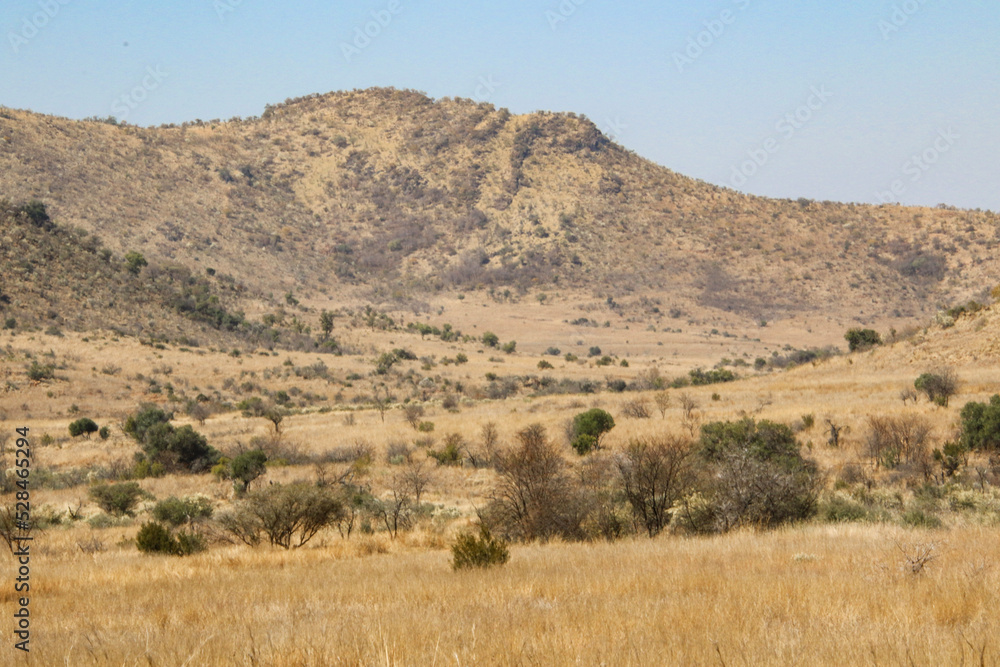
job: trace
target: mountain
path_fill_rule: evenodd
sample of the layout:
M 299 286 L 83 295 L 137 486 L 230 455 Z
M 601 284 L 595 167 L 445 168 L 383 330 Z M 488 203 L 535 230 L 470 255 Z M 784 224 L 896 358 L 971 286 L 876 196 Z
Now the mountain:
M 582 115 L 542 112 L 522 115 L 461 99 L 434 100 L 414 91 L 373 89 L 304 97 L 266 108 L 261 117 L 145 128 L 116 123 L 113 119 L 77 121 L 0 107 L 0 194 L 13 202 L 42 201 L 55 221 L 93 234 L 118 257 L 140 251 L 153 266 L 184 266 L 195 275 L 224 274 L 246 287 L 240 296 L 249 313 L 289 292 L 314 304 L 426 299 L 442 293 L 492 289 L 514 295 L 545 292 L 632 301 L 649 316 L 726 318 L 746 323 L 802 316 L 845 322 L 923 321 L 938 308 L 980 296 L 999 272 L 1000 217 L 991 212 L 781 200 L 750 196 L 681 176 L 613 143 Z

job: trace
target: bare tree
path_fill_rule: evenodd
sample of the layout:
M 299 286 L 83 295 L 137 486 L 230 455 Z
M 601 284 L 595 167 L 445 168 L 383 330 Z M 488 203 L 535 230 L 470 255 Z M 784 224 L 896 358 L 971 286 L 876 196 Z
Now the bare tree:
M 687 430 L 691 438 L 695 437 L 697 431 L 701 421 L 701 416 L 698 410 L 698 404 L 689 394 L 685 393 L 680 396 L 682 411 L 681 426 Z
M 424 415 L 424 410 L 423 406 L 412 403 L 404 406 L 404 417 L 409 425 L 416 431 L 420 422 Z
M 423 494 L 432 480 L 432 472 L 426 465 L 426 460 L 420 460 L 416 461 L 412 461 L 405 467 L 400 475 L 400 482 L 405 488 L 405 490 L 413 496 L 415 505 L 419 507 L 421 498 Z
M 669 511 L 676 501 L 686 493 L 693 480 L 691 461 L 693 450 L 689 440 L 675 437 L 631 441 L 625 451 L 617 456 L 615 461 L 622 491 L 632 510 L 633 516 L 647 531 L 650 537 L 656 536 L 670 521 Z
M 830 436 L 828 440 L 828 445 L 835 448 L 839 447 L 841 434 L 845 427 L 845 426 L 834 423 L 831 419 L 827 419 L 826 422 L 829 428 Z
M 875 465 L 893 468 L 904 462 L 922 464 L 926 475 L 929 471 L 928 460 L 928 445 L 933 428 L 926 419 L 919 415 L 908 414 L 897 416 L 872 416 L 868 418 L 868 432 L 866 438 L 867 451 Z
M 670 394 L 666 391 L 659 391 L 654 396 L 654 403 L 661 414 L 661 418 L 665 419 L 665 415 L 671 404 L 671 399 Z
M 385 418 L 385 414 L 389 407 L 391 400 L 388 389 L 385 384 L 380 385 L 373 385 L 373 405 L 380 415 L 381 421 L 384 425 Z M 385 394 L 380 395 L 380 386 L 384 393 Z
M 378 501 L 375 505 L 375 512 L 382 520 L 391 537 L 395 539 L 400 529 L 406 530 L 410 527 L 413 514 L 413 503 L 408 491 L 409 481 L 404 476 L 394 475 L 391 481 L 388 497 Z

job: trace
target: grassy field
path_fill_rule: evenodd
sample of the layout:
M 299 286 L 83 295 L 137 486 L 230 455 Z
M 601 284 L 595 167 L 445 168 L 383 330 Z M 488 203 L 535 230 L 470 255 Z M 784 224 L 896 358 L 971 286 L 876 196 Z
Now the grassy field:
M 296 374 L 318 361 L 317 355 L 157 348 L 107 334 L 48 336 L 35 332 L 4 336 L 0 378 L 8 388 L 0 397 L 3 433 L 28 425 L 35 445 L 33 470 L 50 476 L 82 469 L 82 482 L 33 490 L 32 509 L 60 519 L 37 534 L 32 550 L 32 651 L 29 657 L 0 645 L 0 663 L 42 665 L 343 665 L 1000 664 L 999 494 L 991 483 L 977 483 L 971 470 L 988 462 L 974 455 L 963 482 L 930 494 L 919 475 L 874 468 L 864 446 L 868 416 L 915 415 L 932 425 L 934 447 L 954 437 L 961 405 L 997 393 L 997 314 L 990 310 L 947 329 L 919 332 L 892 346 L 781 371 L 752 372 L 739 382 L 668 390 L 671 402 L 662 415 L 648 392 L 529 396 L 527 389 L 504 401 L 476 397 L 485 374 L 532 374 L 550 333 L 543 322 L 503 329 L 503 313 L 480 325 L 520 342 L 514 355 L 485 350 L 477 343 L 444 343 L 397 332 L 342 332 L 369 350 L 351 357 L 322 357 L 330 371 L 324 378 Z M 541 423 L 573 467 L 581 462 L 566 443 L 565 426 L 577 412 L 599 406 L 614 414 L 617 424 L 606 439 L 610 456 L 638 437 L 685 433 L 683 396 L 693 403 L 693 424 L 751 416 L 794 424 L 804 452 L 824 472 L 824 497 L 869 502 L 882 513 L 875 522 L 825 523 L 819 519 L 768 533 L 745 530 L 709 538 L 672 534 L 607 542 L 514 544 L 508 565 L 488 571 L 451 571 L 449 546 L 487 501 L 496 476 L 493 470 L 434 465 L 427 452 L 455 433 L 473 448 L 485 423 L 496 423 L 502 445 L 528 424 Z M 389 460 L 392 448 L 404 447 L 432 473 L 424 501 L 432 508 L 394 540 L 383 530 L 344 537 L 329 529 L 297 551 L 212 543 L 208 551 L 183 558 L 142 555 L 132 541 L 153 502 L 146 501 L 135 518 L 107 520 L 88 497 L 88 482 L 131 462 L 136 446 L 118 426 L 144 400 L 177 407 L 202 392 L 220 404 L 280 389 L 301 401 L 283 421 L 279 443 L 291 464 L 271 466 L 258 485 L 317 479 L 314 461 L 339 448 L 367 446 L 372 456 L 359 473 L 375 497 L 388 493 L 398 466 Z M 407 385 L 404 365 L 386 377 L 396 396 L 383 415 L 364 399 L 376 353 L 401 345 L 433 360 L 437 388 L 423 402 L 419 388 Z M 681 364 L 638 335 L 614 352 L 630 364 L 602 367 L 555 358 L 554 377 L 634 380 L 657 367 L 669 377 L 681 374 Z M 190 423 L 224 453 L 275 437 L 270 422 L 229 409 L 198 422 L 178 411 L 176 424 Z M 139 481 L 154 497 L 205 495 L 219 511 L 234 502 L 232 483 L 204 475 L 169 475 Z M 900 394 L 922 371 L 952 367 L 962 382 L 949 407 L 900 401 Z M 67 424 L 84 415 L 112 428 L 108 440 L 68 437 Z M 433 431 L 418 433 L 404 419 L 403 400 L 420 403 Z M 907 528 L 900 516 L 916 508 L 940 518 L 941 528 Z M 32 359 L 55 366 L 55 380 L 28 382 L 24 371 Z M 6 576 L 0 613 L 9 620 L 18 602 Z M 624 417 L 626 402 L 646 402 L 651 418 Z M 846 428 L 840 447 L 829 447 L 827 419 Z M 712 347 L 690 347 L 679 358 L 711 360 Z M 764 353 L 768 344 L 739 341 L 749 355 Z M 440 360 L 465 351 L 467 364 L 440 364 Z M 69 521 L 67 510 L 79 506 L 83 520 Z M 4 570 L 13 572 L 14 560 L 3 554 Z M 850 478 L 847 469 L 861 470 L 866 480 Z
M 665 537 L 608 543 L 515 546 L 510 564 L 498 570 L 452 573 L 446 552 L 411 536 L 398 543 L 368 537 L 349 548 L 338 540 L 297 551 L 220 548 L 184 559 L 142 556 L 130 548 L 83 556 L 70 544 L 75 532 L 45 537 L 36 568 L 39 583 L 31 660 L 12 659 L 10 646 L 3 646 L 6 664 L 135 665 L 397 665 L 906 664 L 925 665 L 996 664 L 1000 658 L 997 554 L 1000 536 L 995 528 L 960 527 L 947 531 L 904 530 L 886 526 L 814 526 L 761 534 L 748 531 L 714 538 Z M 933 558 L 916 574 L 911 559 L 927 548 Z M 13 606 L 5 590 L 4 616 Z

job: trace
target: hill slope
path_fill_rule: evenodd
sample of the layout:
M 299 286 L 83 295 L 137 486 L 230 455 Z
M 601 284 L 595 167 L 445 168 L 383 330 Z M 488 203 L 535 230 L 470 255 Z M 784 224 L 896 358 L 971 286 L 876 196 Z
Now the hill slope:
M 432 100 L 416 92 L 378 89 L 307 97 L 268 108 L 261 118 L 146 128 L 58 118 L 0 109 L 0 190 L 15 200 L 42 199 L 59 220 L 99 234 L 115 252 L 138 250 L 151 259 L 226 272 L 263 292 L 334 293 L 333 301 L 360 287 L 366 296 L 423 296 L 442 289 L 506 288 L 584 291 L 598 296 L 653 295 L 676 313 L 736 313 L 754 319 L 813 313 L 841 320 L 923 319 L 938 306 L 975 296 L 1000 272 L 996 251 L 1000 219 L 993 213 L 777 200 L 747 196 L 677 175 L 610 142 L 590 121 L 572 114 L 537 113 L 521 116 L 465 100 Z

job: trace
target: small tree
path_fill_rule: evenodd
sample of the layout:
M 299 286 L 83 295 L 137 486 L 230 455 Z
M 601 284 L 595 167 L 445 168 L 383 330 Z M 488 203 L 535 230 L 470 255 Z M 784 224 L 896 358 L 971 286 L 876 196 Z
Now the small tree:
M 494 332 L 486 331 L 482 336 L 482 340 L 483 344 L 489 347 L 496 348 L 499 344 L 499 338 Z
M 252 450 L 237 455 L 229 464 L 229 475 L 234 481 L 234 486 L 238 495 L 244 495 L 252 482 L 266 472 L 266 466 L 267 456 L 262 450 Z
M 591 451 L 600 449 L 602 438 L 616 425 L 611 414 L 599 408 L 595 408 L 575 416 L 573 422 L 573 437 L 571 444 L 578 454 L 583 455 Z
M 423 406 L 411 402 L 404 407 L 404 417 L 409 425 L 416 431 L 424 415 L 424 410 Z
M 876 330 L 855 328 L 850 330 L 845 334 L 845 338 L 849 344 L 849 348 L 851 352 L 863 350 L 882 344 L 882 339 Z
M 91 434 L 100 430 L 97 424 L 91 418 L 81 418 L 69 424 L 69 433 L 74 438 L 84 434 L 87 439 L 89 439 Z
M 324 341 L 328 340 L 332 332 L 334 323 L 334 314 L 324 309 L 320 315 L 320 327 L 322 334 L 322 340 Z
M 661 391 L 654 394 L 654 402 L 661 414 L 661 418 L 665 419 L 666 412 L 669 408 L 671 404 L 671 399 L 670 394 L 666 391 Z
M 930 401 L 943 407 L 947 407 L 952 396 L 957 393 L 958 385 L 958 378 L 953 369 L 949 368 L 932 372 L 926 372 L 920 375 L 914 382 L 915 389 L 925 394 Z

